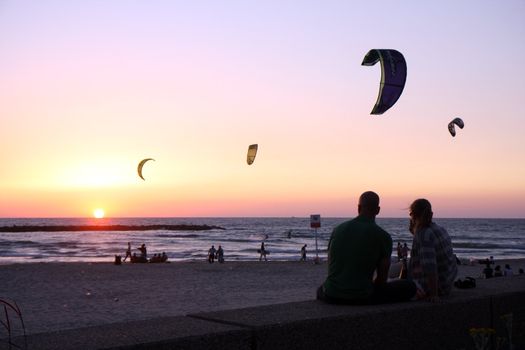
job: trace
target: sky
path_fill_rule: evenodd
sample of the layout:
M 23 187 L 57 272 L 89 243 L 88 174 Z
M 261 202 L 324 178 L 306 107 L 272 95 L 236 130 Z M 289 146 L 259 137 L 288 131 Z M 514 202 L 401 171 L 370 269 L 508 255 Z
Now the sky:
M 345 217 L 356 215 L 358 196 L 369 189 L 380 194 L 382 217 L 407 217 L 407 206 L 417 197 L 431 200 L 436 217 L 525 217 L 525 20 L 525 0 L 491 1 L 318 1 L 300 0 L 237 1 L 29 0 L 0 0 L 0 217 L 89 217 L 97 207 L 103 209 L 107 217 L 309 216 Z M 369 49 L 396 49 L 404 55 L 408 68 L 406 87 L 396 104 L 383 115 L 369 115 L 378 95 L 381 72 L 379 65 L 368 67 L 360 65 Z M 462 117 L 466 126 L 452 138 L 446 126 L 454 117 Z M 245 163 L 249 144 L 260 145 L 254 164 Z M 137 174 L 137 164 L 144 158 L 154 158 L 143 167 L 144 181 Z

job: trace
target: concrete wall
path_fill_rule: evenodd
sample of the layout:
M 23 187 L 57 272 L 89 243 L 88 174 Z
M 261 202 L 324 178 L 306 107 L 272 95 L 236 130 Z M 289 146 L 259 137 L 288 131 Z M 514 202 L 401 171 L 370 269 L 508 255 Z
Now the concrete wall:
M 27 336 L 28 349 L 180 349 L 284 349 L 404 349 L 475 349 L 469 332 L 470 328 L 495 328 L 497 337 L 506 338 L 506 321 L 502 316 L 512 314 L 513 349 L 525 349 L 525 277 L 479 280 L 476 289 L 462 290 L 454 289 L 453 295 L 439 304 L 420 302 L 370 306 L 346 306 L 328 305 L 314 300 L 308 301 L 198 314 L 108 325 Z M 15 344 L 24 348 L 24 338 L 12 339 Z M 5 339 L 0 341 L 0 349 L 10 349 Z M 507 344 L 500 349 L 508 349 Z

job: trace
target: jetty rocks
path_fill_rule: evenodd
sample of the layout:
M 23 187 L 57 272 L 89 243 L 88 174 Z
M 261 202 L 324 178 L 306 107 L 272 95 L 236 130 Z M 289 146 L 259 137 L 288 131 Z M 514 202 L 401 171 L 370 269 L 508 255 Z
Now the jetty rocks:
M 11 226 L 4 226 L 0 227 L 0 232 L 53 232 L 76 231 L 147 231 L 156 230 L 179 231 L 190 231 L 221 230 L 225 230 L 225 228 L 212 225 L 194 225 L 182 224 L 180 225 L 55 225 L 19 226 L 15 225 Z

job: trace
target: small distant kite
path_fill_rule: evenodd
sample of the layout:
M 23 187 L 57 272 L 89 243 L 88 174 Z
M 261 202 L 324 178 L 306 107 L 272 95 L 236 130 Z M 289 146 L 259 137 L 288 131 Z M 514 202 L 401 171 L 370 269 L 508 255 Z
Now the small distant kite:
M 463 129 L 464 125 L 464 123 L 462 119 L 458 117 L 458 118 L 453 119 L 448 125 L 448 129 L 450 133 L 454 138 L 456 134 L 455 125 L 456 125 L 461 129 Z
M 405 85 L 407 73 L 407 67 L 405 59 L 401 53 L 392 49 L 371 49 L 366 55 L 363 60 L 362 65 L 367 66 L 374 66 L 379 60 L 381 64 L 381 79 L 378 97 L 371 114 L 376 115 L 382 114 L 394 105 L 402 93 Z
M 258 144 L 253 144 L 249 146 L 247 154 L 247 164 L 250 165 L 254 162 L 257 152 L 258 148 Z
M 142 169 L 144 165 L 147 161 L 152 160 L 154 161 L 154 159 L 150 158 L 146 158 L 139 162 L 137 170 L 138 172 L 139 177 L 143 180 L 145 180 L 143 176 L 142 175 Z

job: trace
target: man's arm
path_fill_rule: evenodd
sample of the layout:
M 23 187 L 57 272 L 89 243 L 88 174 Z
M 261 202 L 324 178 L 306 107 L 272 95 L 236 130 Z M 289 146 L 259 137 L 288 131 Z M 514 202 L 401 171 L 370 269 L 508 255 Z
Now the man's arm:
M 387 281 L 390 265 L 390 257 L 385 257 L 380 260 L 377 267 L 377 273 L 376 277 L 374 281 L 374 284 L 378 285 L 385 284 Z

